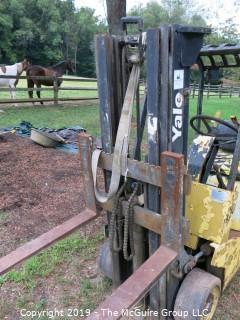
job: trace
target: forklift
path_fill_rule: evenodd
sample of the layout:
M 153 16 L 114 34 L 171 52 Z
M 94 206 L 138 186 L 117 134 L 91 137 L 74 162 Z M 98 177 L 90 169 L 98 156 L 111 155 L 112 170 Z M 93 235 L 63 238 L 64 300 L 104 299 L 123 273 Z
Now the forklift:
M 101 147 L 96 146 L 92 137 L 83 132 L 79 136 L 81 174 L 84 184 L 86 207 L 101 214 L 106 212 L 107 222 L 105 229 L 106 240 L 101 248 L 98 263 L 103 274 L 112 280 L 115 291 L 87 318 L 92 319 L 120 319 L 134 309 L 139 308 L 154 319 L 212 319 L 217 307 L 219 297 L 239 269 L 240 263 L 240 174 L 239 170 L 240 148 L 240 124 L 236 116 L 226 120 L 202 114 L 204 77 L 217 77 L 221 68 L 240 67 L 240 45 L 203 46 L 204 35 L 209 34 L 211 29 L 178 25 L 165 25 L 143 32 L 143 20 L 138 17 L 123 17 L 122 22 L 122 36 L 116 36 L 107 34 L 96 36 L 96 61 L 100 107 Z M 196 115 L 189 120 L 190 69 L 193 64 L 198 64 L 201 74 Z M 146 85 L 144 98 L 140 100 L 141 85 L 139 76 L 146 72 Z M 196 134 L 189 149 L 188 145 L 188 134 L 189 124 Z M 135 26 L 137 30 L 136 34 L 127 32 Z

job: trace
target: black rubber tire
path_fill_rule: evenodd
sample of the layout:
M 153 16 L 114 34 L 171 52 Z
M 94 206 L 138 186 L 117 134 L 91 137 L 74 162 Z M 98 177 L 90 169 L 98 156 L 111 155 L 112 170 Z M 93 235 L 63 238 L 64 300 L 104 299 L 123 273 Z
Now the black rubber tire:
M 198 268 L 194 268 L 185 278 L 182 283 L 177 295 L 175 302 L 174 311 L 174 319 L 177 320 L 187 319 L 188 320 L 200 320 L 204 319 L 208 320 L 212 319 L 214 313 L 216 309 L 217 305 L 221 292 L 221 280 L 215 276 L 203 270 Z M 205 317 L 206 313 L 209 315 Z M 204 316 L 200 315 L 204 314 Z M 205 310 L 210 309 L 207 311 Z

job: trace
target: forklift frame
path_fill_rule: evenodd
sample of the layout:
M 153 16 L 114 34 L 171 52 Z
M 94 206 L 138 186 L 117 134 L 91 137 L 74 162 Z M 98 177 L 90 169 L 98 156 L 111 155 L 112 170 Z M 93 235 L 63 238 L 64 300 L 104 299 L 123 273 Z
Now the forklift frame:
M 161 173 L 162 187 L 160 192 L 159 185 L 145 183 L 145 205 L 143 209 L 135 205 L 135 223 L 139 218 L 137 214 L 140 210 L 142 214 L 140 226 L 144 227 L 139 230 L 141 242 L 135 243 L 137 247 L 132 265 L 123 260 L 122 252 L 110 251 L 112 267 L 108 266 L 104 269 L 111 269 L 115 272 L 110 272 L 115 287 L 119 286 L 125 280 L 142 265 L 147 258 L 151 259 L 151 255 L 159 249 L 161 233 L 161 245 L 175 251 L 178 256 L 154 287 L 149 292 L 149 305 L 154 310 L 159 310 L 160 306 L 173 311 L 175 298 L 183 275 L 181 271 L 184 265 L 188 262 L 189 258 L 184 249 L 184 240 L 187 236 L 187 222 L 184 217 L 185 199 L 186 189 L 183 191 L 183 186 L 188 184 L 190 178 L 184 176 L 185 166 L 187 159 L 188 111 L 188 102 L 190 74 L 190 68 L 197 60 L 203 41 L 203 35 L 211 31 L 205 28 L 196 28 L 177 25 L 164 25 L 159 28 L 147 30 L 146 66 L 147 72 L 147 97 L 144 102 L 141 114 L 137 124 L 137 135 L 136 148 L 133 153 L 136 161 L 140 156 L 140 148 L 143 131 L 142 125 L 146 122 L 148 126 L 148 154 L 147 163 L 135 162 L 134 172 L 130 172 L 130 177 L 146 182 L 135 173 L 152 165 L 153 173 L 158 167 Z M 102 149 L 106 153 L 113 153 L 116 134 L 126 87 L 126 80 L 130 74 L 124 70 L 125 62 L 122 57 L 124 56 L 126 38 L 108 35 L 96 37 L 96 59 L 100 105 L 100 120 L 102 131 Z M 161 229 L 157 232 L 150 227 L 148 221 L 152 213 L 152 220 L 159 221 L 158 216 L 161 220 Z M 108 188 L 111 175 L 109 171 L 110 166 L 102 165 L 105 170 L 106 189 Z M 108 216 L 110 216 L 112 207 L 99 204 L 104 208 L 109 210 Z M 144 248 L 143 243 L 147 233 L 148 248 Z M 177 179 L 181 184 L 173 186 Z M 107 155 L 105 154 L 102 163 L 106 161 Z M 159 276 L 163 272 L 159 269 Z
M 221 44 L 219 45 L 207 45 L 202 47 L 200 51 L 199 57 L 197 62 L 199 67 L 200 72 L 199 91 L 197 109 L 197 115 L 201 115 L 202 113 L 204 81 L 206 72 L 211 71 L 219 70 L 221 68 L 231 68 L 240 67 L 240 44 Z M 231 61 L 228 61 L 230 57 Z M 207 62 L 206 60 L 207 57 Z

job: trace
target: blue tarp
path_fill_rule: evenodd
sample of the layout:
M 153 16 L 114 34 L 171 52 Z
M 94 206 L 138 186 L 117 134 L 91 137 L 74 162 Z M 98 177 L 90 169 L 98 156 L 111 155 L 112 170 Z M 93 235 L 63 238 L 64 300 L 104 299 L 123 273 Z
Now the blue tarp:
M 81 132 L 85 132 L 87 131 L 83 128 L 79 126 L 68 127 L 64 127 L 57 129 L 50 128 L 46 127 L 40 128 L 34 127 L 31 123 L 26 121 L 22 121 L 19 125 L 20 126 L 1 128 L 0 131 L 2 132 L 12 130 L 16 130 L 16 134 L 20 136 L 26 137 L 30 137 L 31 131 L 32 128 L 36 129 L 40 131 L 51 133 L 56 133 L 60 136 L 65 139 L 67 143 L 60 143 L 57 147 L 57 149 L 67 152 L 76 154 L 78 152 L 77 139 L 77 135 Z

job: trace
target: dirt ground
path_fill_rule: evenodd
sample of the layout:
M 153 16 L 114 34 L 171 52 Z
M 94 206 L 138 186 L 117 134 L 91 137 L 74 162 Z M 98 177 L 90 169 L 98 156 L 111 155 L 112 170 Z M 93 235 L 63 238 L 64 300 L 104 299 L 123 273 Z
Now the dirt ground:
M 74 215 L 79 213 L 83 207 L 83 197 L 81 193 L 82 188 L 79 175 L 79 163 L 78 156 L 42 147 L 33 143 L 30 139 L 27 139 L 13 135 L 9 136 L 0 143 L 0 174 L 1 178 L 0 199 L 0 212 L 5 214 L 5 221 L 1 221 L 4 228 L 0 228 L 0 237 L 1 241 L 0 250 L 0 256 L 5 255 L 19 245 L 39 235 L 57 225 L 63 222 Z
M 79 161 L 78 156 L 53 149 L 47 148 L 34 144 L 31 140 L 13 135 L 9 135 L 0 140 L 0 175 L 1 179 L 0 198 L 0 257 L 5 255 L 29 240 L 33 239 L 57 225 L 62 223 L 80 212 L 84 206 L 81 181 L 79 171 Z M 44 297 L 44 301 L 47 301 L 45 307 L 51 308 L 55 307 L 59 309 L 63 306 L 62 300 L 71 300 L 73 296 L 78 296 L 75 291 L 79 289 L 78 285 L 74 291 L 74 284 L 80 278 L 85 279 L 102 280 L 96 265 L 96 258 L 101 241 L 96 246 L 96 251 L 92 250 L 90 255 L 83 258 L 77 254 L 69 261 L 63 261 L 60 268 L 44 279 L 37 277 L 34 289 L 29 290 L 20 282 L 8 282 L 0 286 L 0 319 L 7 319 L 14 320 L 21 319 L 17 311 L 23 303 L 29 307 L 34 306 Z M 100 232 L 104 223 L 104 218 L 100 217 L 78 231 L 77 237 L 90 237 Z

